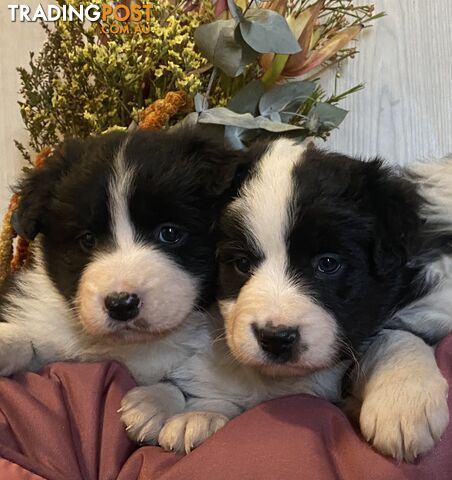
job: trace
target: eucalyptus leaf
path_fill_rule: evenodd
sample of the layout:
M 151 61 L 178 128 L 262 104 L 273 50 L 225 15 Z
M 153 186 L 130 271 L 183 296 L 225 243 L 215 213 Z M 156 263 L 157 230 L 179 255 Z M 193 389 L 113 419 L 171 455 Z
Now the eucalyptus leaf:
M 240 7 L 236 4 L 234 0 L 227 0 L 228 9 L 231 14 L 233 18 L 239 20 L 243 18 L 243 13 Z
M 243 53 L 243 48 L 237 40 L 235 34 L 236 22 L 233 18 L 229 20 L 221 20 L 200 26 L 195 32 L 194 36 L 195 42 L 200 50 L 213 65 L 219 68 L 229 76 L 234 77 L 242 73 L 244 65 L 242 61 Z
M 197 112 L 192 112 L 187 115 L 180 121 L 172 127 L 170 128 L 189 127 L 196 125 L 198 122 L 199 117 L 199 113 Z
M 302 127 L 285 123 L 273 121 L 265 117 L 260 116 L 256 118 L 257 123 L 260 128 L 267 131 L 276 133 L 280 133 L 294 131 L 303 129 Z
M 258 115 L 258 106 L 261 98 L 265 91 L 264 86 L 260 80 L 253 80 L 236 93 L 236 95 L 231 99 L 227 105 L 227 108 L 237 113 L 250 113 L 254 115 Z
M 244 142 L 242 138 L 242 134 L 244 131 L 244 129 L 237 127 L 229 126 L 225 126 L 224 133 L 224 141 L 226 146 L 230 148 L 240 150 L 245 149 L 247 145 Z
M 296 130 L 300 130 L 302 127 L 279 122 L 276 122 L 261 116 L 255 117 L 249 113 L 240 114 L 232 111 L 224 107 L 218 107 L 202 112 L 199 117 L 199 123 L 221 125 L 237 127 L 244 129 L 261 129 L 269 131 L 281 133 Z
M 276 12 L 266 9 L 251 9 L 240 22 L 238 26 L 245 42 L 254 50 L 260 53 L 269 53 L 292 54 L 300 52 L 300 46 L 291 31 L 285 18 Z
M 205 111 L 200 114 L 199 123 L 208 124 L 225 125 L 249 129 L 258 128 L 255 117 L 249 113 L 242 114 L 236 113 L 224 107 L 217 107 Z
M 312 95 L 316 87 L 315 83 L 304 81 L 293 81 L 275 87 L 271 89 L 262 96 L 259 103 L 259 110 L 262 115 L 269 115 L 273 112 L 278 112 L 285 109 L 289 105 L 296 106 L 292 104 L 297 100 L 301 100 L 300 105 L 308 98 Z
M 255 61 L 260 53 L 251 48 L 244 40 L 239 28 L 235 27 L 234 36 L 236 43 L 241 46 L 242 50 L 242 65 L 247 65 Z
M 195 111 L 198 113 L 202 112 L 203 110 L 207 110 L 209 107 L 207 98 L 203 95 L 199 93 L 197 93 L 194 98 L 194 103 Z
M 281 123 L 282 121 L 281 114 L 280 116 L 279 112 L 274 111 L 270 113 L 270 120 L 274 121 L 272 122 L 277 122 Z
M 348 111 L 327 103 L 319 102 L 313 107 L 309 113 L 308 118 L 308 125 L 311 120 L 314 127 L 317 122 L 317 130 L 310 130 L 316 132 L 320 130 L 330 130 L 338 127 L 342 122 L 345 118 L 348 113 Z

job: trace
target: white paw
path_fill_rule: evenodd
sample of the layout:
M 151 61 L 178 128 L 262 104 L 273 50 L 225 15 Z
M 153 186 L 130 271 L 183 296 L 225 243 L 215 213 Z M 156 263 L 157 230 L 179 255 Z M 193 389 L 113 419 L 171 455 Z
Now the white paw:
M 212 412 L 201 412 L 193 411 L 176 415 L 169 419 L 164 426 L 161 431 L 158 439 L 159 443 L 165 450 L 188 453 L 202 443 L 227 423 L 229 419 L 225 416 L 221 414 Z
M 21 371 L 27 370 L 31 365 L 33 357 L 33 348 L 31 342 L 25 342 L 18 341 L 11 343 L 3 342 L 0 346 L 0 376 L 8 376 Z
M 448 384 L 440 374 L 432 376 L 428 381 L 421 381 L 416 377 L 406 379 L 397 386 L 397 390 L 391 390 L 383 388 L 374 389 L 365 396 L 360 415 L 360 425 L 363 436 L 380 452 L 393 457 L 398 460 L 413 461 L 417 456 L 427 452 L 433 448 L 444 432 L 449 422 L 449 414 L 447 402 Z
M 157 444 L 158 435 L 167 419 L 184 408 L 185 402 L 182 396 L 168 395 L 164 388 L 159 388 L 160 384 L 149 387 L 137 387 L 128 392 L 126 396 L 122 400 L 120 412 L 122 421 L 125 425 L 128 436 L 133 440 L 139 443 Z

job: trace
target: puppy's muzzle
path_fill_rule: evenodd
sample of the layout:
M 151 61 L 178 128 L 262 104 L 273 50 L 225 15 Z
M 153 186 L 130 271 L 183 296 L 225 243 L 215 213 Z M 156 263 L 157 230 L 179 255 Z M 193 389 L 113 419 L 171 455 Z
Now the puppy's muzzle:
M 104 301 L 105 307 L 110 318 L 119 321 L 126 321 L 131 320 L 137 317 L 139 313 L 141 301 L 137 294 L 126 292 L 112 292 L 105 297 Z
M 299 353 L 300 337 L 300 333 L 298 328 L 293 328 L 280 325 L 277 326 L 267 325 L 261 329 L 255 322 L 252 326 L 253 333 L 261 349 L 268 356 L 270 360 L 280 363 L 283 363 L 295 360 Z

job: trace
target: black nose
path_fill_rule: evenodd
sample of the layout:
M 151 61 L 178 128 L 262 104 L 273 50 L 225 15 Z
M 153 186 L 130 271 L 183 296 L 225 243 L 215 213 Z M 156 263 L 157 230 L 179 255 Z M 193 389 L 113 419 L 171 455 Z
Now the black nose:
M 252 326 L 254 334 L 262 350 L 270 356 L 274 360 L 281 362 L 287 362 L 295 359 L 296 354 L 298 350 L 298 345 L 300 341 L 300 334 L 298 328 L 293 328 L 280 325 L 275 327 L 273 326 L 266 326 L 260 329 L 255 322 Z
M 131 294 L 127 292 L 113 292 L 105 297 L 104 303 L 110 317 L 115 320 L 122 321 L 127 321 L 136 317 L 139 313 L 140 299 L 135 293 Z

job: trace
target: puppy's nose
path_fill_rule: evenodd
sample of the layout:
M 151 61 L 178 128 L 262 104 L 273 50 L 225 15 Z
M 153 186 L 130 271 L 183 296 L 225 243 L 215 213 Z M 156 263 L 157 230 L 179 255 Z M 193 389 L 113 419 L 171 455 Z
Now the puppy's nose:
M 282 325 L 276 326 L 266 326 L 260 329 L 255 322 L 252 326 L 254 334 L 261 349 L 268 354 L 275 360 L 285 362 L 292 360 L 297 349 L 300 339 L 300 334 L 298 328 L 287 327 Z
M 135 293 L 121 292 L 112 292 L 104 298 L 104 303 L 110 317 L 115 320 L 122 321 L 127 321 L 136 317 L 139 313 L 140 301 L 139 297 Z

